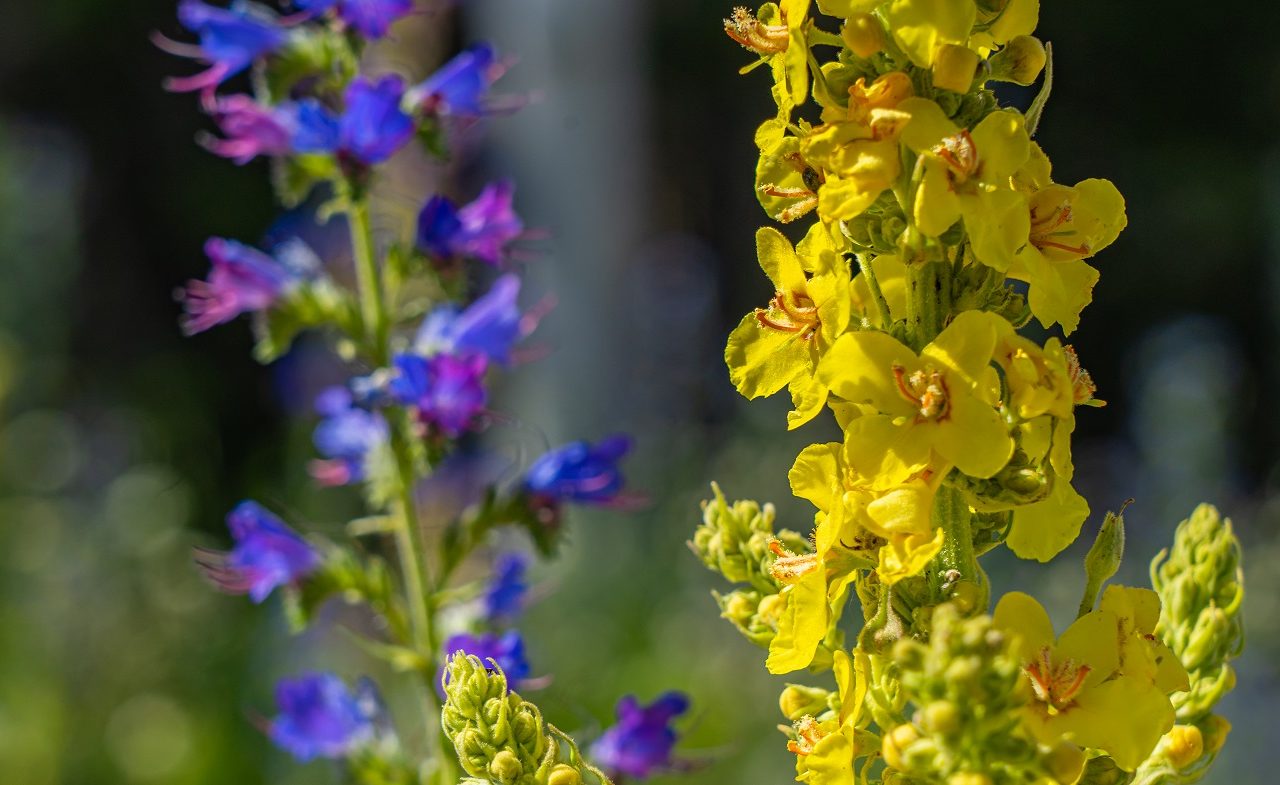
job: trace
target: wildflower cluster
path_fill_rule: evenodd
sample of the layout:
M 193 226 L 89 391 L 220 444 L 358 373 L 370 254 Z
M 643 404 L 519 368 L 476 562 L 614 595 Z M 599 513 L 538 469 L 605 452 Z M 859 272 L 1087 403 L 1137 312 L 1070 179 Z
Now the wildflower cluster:
M 1213 745 L 1197 725 L 1231 684 L 1226 661 L 1238 651 L 1238 546 L 1228 526 L 1202 510 L 1180 529 L 1172 557 L 1154 573 L 1156 590 L 1110 585 L 1123 549 L 1123 519 L 1110 514 L 1086 562 L 1086 590 L 1077 619 L 1060 635 L 1037 600 L 1017 591 L 995 601 L 979 556 L 1003 544 L 1021 558 L 1048 562 L 1078 538 L 1090 506 L 1074 488 L 1071 440 L 1077 407 L 1103 405 L 1073 348 L 1043 331 L 1074 332 L 1100 274 L 1090 261 L 1126 227 L 1124 199 L 1107 180 L 1055 183 L 1048 155 L 1033 138 L 1053 81 L 1051 51 L 1035 37 L 1039 0 L 784 0 L 734 12 L 724 25 L 729 36 L 771 71 L 777 113 L 757 129 L 756 191 L 766 214 L 783 225 L 814 219 L 792 239 L 772 225 L 756 232 L 757 255 L 773 294 L 729 335 L 725 356 L 732 382 L 748 399 L 790 392 L 789 428 L 798 428 L 829 409 L 845 438 L 804 448 L 788 474 L 793 493 L 817 508 L 809 540 L 773 530 L 773 507 L 725 500 L 718 489 L 692 544 L 705 565 L 746 586 L 718 599 L 725 617 L 768 652 L 770 673 L 834 671 L 837 691 L 790 685 L 781 698 L 800 781 L 814 785 L 1129 782 L 1192 782 L 1225 737 L 1225 721 L 1212 720 Z M 1002 105 L 994 88 L 1001 82 L 1031 85 L 1044 78 L 1037 97 L 1025 111 Z M 854 594 L 862 607 L 862 630 L 847 649 L 841 620 Z
M 300 534 L 260 503 L 243 501 L 226 519 L 234 545 L 228 552 L 200 550 L 197 561 L 217 587 L 261 602 L 280 593 L 295 629 L 313 623 L 317 608 L 331 597 L 365 605 L 377 620 L 361 648 L 419 679 L 427 721 L 410 736 L 397 730 L 369 679 L 350 684 L 333 673 L 313 672 L 282 681 L 277 690 L 278 715 L 264 725 L 270 739 L 302 761 L 318 757 L 341 760 L 353 781 L 369 783 L 456 783 L 455 752 L 472 781 L 574 785 L 585 778 L 608 782 L 607 770 L 638 778 L 673 767 L 674 720 L 687 709 L 683 695 L 663 696 L 653 713 L 624 698 L 618 723 L 599 738 L 593 767 L 569 740 L 507 686 L 537 686 L 518 623 L 529 598 L 530 554 L 498 529 L 517 530 L 542 557 L 554 554 L 564 505 L 623 506 L 628 500 L 619 464 L 632 447 L 625 435 L 547 449 L 526 466 L 488 474 L 476 470 L 481 435 L 500 421 L 491 415 L 491 384 L 527 357 L 522 345 L 547 309 L 528 302 L 514 251 L 526 234 L 509 182 L 487 184 L 470 202 L 424 194 L 412 237 L 374 235 L 370 201 L 385 172 L 409 146 L 446 159 L 458 133 L 512 101 L 490 95 L 506 65 L 489 44 L 472 46 L 421 78 L 367 70 L 363 53 L 415 10 L 413 0 L 290 0 L 280 8 L 239 0 L 226 7 L 181 0 L 177 17 L 195 43 L 155 36 L 158 47 L 204 66 L 197 74 L 168 80 L 168 90 L 195 93 L 215 130 L 199 139 L 209 151 L 239 164 L 269 158 L 278 198 L 285 206 L 310 208 L 320 220 L 340 223 L 350 240 L 351 272 L 294 237 L 262 250 L 228 238 L 211 238 L 203 246 L 212 270 L 180 290 L 185 333 L 196 334 L 249 313 L 257 335 L 256 356 L 265 363 L 283 355 L 303 330 L 329 339 L 350 378 L 318 394 L 311 475 L 321 488 L 358 487 L 369 514 L 347 524 L 342 541 Z M 449 483 L 479 488 L 453 510 L 428 519 L 419 503 L 424 495 L 444 494 Z

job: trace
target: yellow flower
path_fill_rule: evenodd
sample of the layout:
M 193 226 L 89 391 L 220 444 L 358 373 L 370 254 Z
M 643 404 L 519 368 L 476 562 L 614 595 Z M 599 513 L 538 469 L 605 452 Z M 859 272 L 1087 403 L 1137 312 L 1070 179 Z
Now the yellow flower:
M 777 229 L 761 227 L 756 236 L 759 263 L 774 286 L 775 294 L 768 306 L 747 314 L 728 339 L 725 355 L 731 379 L 739 391 L 748 398 L 771 395 L 798 378 L 808 382 L 821 355 L 848 326 L 852 307 L 849 265 L 837 251 L 828 228 L 816 223 L 795 249 Z
M 919 355 L 889 335 L 871 331 L 848 333 L 837 340 L 819 364 L 817 377 L 836 395 L 850 402 L 870 404 L 879 415 L 859 417 L 850 424 L 849 440 L 857 442 L 860 455 L 879 464 L 867 465 L 855 459 L 855 470 L 866 476 L 885 476 L 887 481 L 902 481 L 932 464 L 954 464 L 964 473 L 981 479 L 993 476 L 1008 462 L 1014 448 L 1012 439 L 991 398 L 994 370 L 990 367 L 1002 318 L 990 313 L 971 311 L 962 313 Z
M 1033 696 L 1025 715 L 1029 729 L 1043 744 L 1052 745 L 1065 737 L 1078 744 L 1106 751 L 1120 768 L 1131 772 L 1146 758 L 1164 733 L 1174 725 L 1174 711 L 1165 689 L 1143 668 L 1131 673 L 1123 653 L 1134 630 L 1146 624 L 1147 618 L 1135 623 L 1130 616 L 1129 627 L 1112 610 L 1100 609 L 1081 616 L 1058 638 L 1046 610 L 1031 596 L 1016 591 L 1002 597 L 993 615 L 996 626 L 1017 635 L 1016 650 L 1023 663 Z
M 909 76 L 902 72 L 892 72 L 879 77 L 869 85 L 862 77 L 850 87 L 848 105 L 846 109 L 830 108 L 823 112 L 824 125 L 813 128 L 800 142 L 800 151 L 805 161 L 823 171 L 824 175 L 817 190 L 819 210 L 825 221 L 853 219 L 870 207 L 883 192 L 893 186 L 901 174 L 901 158 L 897 139 L 910 116 L 895 108 L 913 93 Z
M 851 441 L 811 445 L 801 452 L 788 475 L 794 495 L 812 502 L 818 509 L 815 543 L 821 558 L 830 565 L 828 579 L 848 580 L 852 569 L 863 566 L 860 562 L 873 558 L 880 581 L 891 585 L 902 579 L 919 573 L 937 553 L 942 543 L 942 531 L 934 528 L 931 515 L 937 487 L 947 467 L 927 468 L 900 482 L 877 482 L 878 478 L 862 476 L 853 471 L 851 457 L 861 446 L 859 442 Z M 851 558 L 844 559 L 845 571 L 839 569 L 839 562 L 829 556 L 838 550 Z
M 977 8 L 974 0 L 892 0 L 885 5 L 884 11 L 886 24 L 900 48 L 916 66 L 927 69 L 933 65 L 940 49 L 946 45 L 964 45 L 967 41 L 977 19 Z
M 801 740 L 788 746 L 797 756 L 797 780 L 808 785 L 855 785 L 854 759 L 868 751 L 859 736 L 862 706 L 867 690 L 867 675 L 870 669 L 866 655 L 856 651 L 852 657 L 840 650 L 834 656 L 833 669 L 840 699 L 840 710 L 836 718 L 820 723 L 810 717 L 808 723 L 797 723 L 797 732 Z
M 1083 261 L 1112 243 L 1127 224 L 1124 199 L 1112 183 L 1102 179 L 1085 180 L 1072 187 L 1051 183 L 1048 158 L 1035 146 L 1026 167 L 1016 178 L 1019 185 L 1028 190 L 1029 230 L 1027 241 L 1007 270 L 1010 277 L 1029 283 L 1028 303 L 1034 315 L 1047 327 L 1059 323 L 1067 335 L 1077 327 L 1080 313 L 1092 298 L 1092 290 L 1099 277 L 1098 271 Z
M 1031 148 L 1023 116 L 1013 109 L 992 112 L 971 131 L 958 128 L 936 103 L 918 97 L 905 100 L 898 108 L 912 117 L 901 133 L 902 142 L 922 156 L 920 184 L 914 196 L 913 217 L 916 227 L 926 236 L 937 237 L 963 217 L 965 229 L 978 260 L 998 270 L 1007 270 L 1031 231 L 1025 196 L 1012 188 L 1011 177 L 1027 161 Z
M 741 70 L 746 72 L 763 63 L 770 63 L 775 83 L 773 93 L 780 115 L 789 117 L 792 110 L 807 101 L 809 93 L 809 50 L 806 32 L 810 0 L 781 0 L 780 4 L 765 3 L 754 16 L 747 8 L 735 8 L 731 17 L 724 22 L 726 34 L 745 48 L 761 55 L 761 60 Z

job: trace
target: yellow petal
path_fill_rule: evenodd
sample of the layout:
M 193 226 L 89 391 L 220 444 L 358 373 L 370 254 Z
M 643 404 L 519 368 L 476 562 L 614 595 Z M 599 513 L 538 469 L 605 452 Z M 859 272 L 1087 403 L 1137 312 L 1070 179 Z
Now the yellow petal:
M 926 159 L 923 178 L 916 193 L 913 208 L 913 216 L 917 228 L 926 235 L 936 237 L 944 233 L 962 217 L 962 207 L 960 198 L 953 189 L 950 174 L 945 164 L 937 159 L 930 157 Z
M 788 430 L 793 430 L 808 422 L 818 415 L 828 400 L 828 388 L 816 379 L 804 374 L 799 374 L 789 384 L 789 389 L 792 399 L 793 408 L 787 415 L 787 424 Z
M 967 232 L 978 260 L 988 266 L 1000 271 L 1006 271 L 1013 263 L 1017 251 L 1027 244 L 1031 229 L 1029 212 L 1026 197 L 1021 193 L 1007 189 L 990 189 L 982 188 L 975 194 L 961 199 L 960 205 Z
M 1063 478 L 1057 477 L 1049 497 L 1045 500 L 1014 510 L 1014 520 L 1005 544 L 1020 558 L 1048 562 L 1078 537 L 1081 526 L 1089 514 L 1088 502 Z
M 981 160 L 981 177 L 984 182 L 1004 187 L 1009 187 L 1008 179 L 1028 160 L 1031 150 L 1023 115 L 1015 110 L 1001 110 L 988 115 L 971 132 Z
M 941 549 L 945 538 L 945 533 L 941 528 L 929 534 L 910 535 L 906 537 L 895 537 L 880 549 L 878 566 L 876 572 L 882 582 L 888 585 L 892 585 L 901 580 L 921 573 Z
M 807 667 L 813 660 L 819 643 L 827 632 L 828 610 L 824 570 L 818 569 L 810 572 L 785 590 L 786 606 L 780 617 L 778 632 L 770 644 L 766 666 L 769 672 L 775 674 L 784 674 Z
M 847 334 L 839 338 L 826 353 L 819 364 L 817 377 L 838 396 L 852 402 L 873 404 L 883 413 L 904 416 L 913 415 L 916 411 L 897 389 L 891 370 L 896 366 L 901 366 L 909 372 L 919 366 L 919 359 L 910 349 L 889 335 L 880 332 L 862 331 Z
M 1099 272 L 1082 260 L 1050 262 L 1035 246 L 1028 245 L 1019 253 L 1015 267 L 1010 270 L 1010 276 L 1029 283 L 1028 302 L 1032 312 L 1046 328 L 1058 323 L 1062 325 L 1064 334 L 1070 334 L 1078 326 L 1080 313 L 1092 299 L 1092 290 L 1099 278 Z
M 847 426 L 844 457 L 848 465 L 862 477 L 874 477 L 885 485 L 907 481 L 927 468 L 932 457 L 929 429 L 894 423 L 892 419 L 881 414 L 858 417 Z
M 994 41 L 1001 44 L 1019 35 L 1030 35 L 1038 26 L 1039 0 L 1010 0 L 990 26 L 988 32 Z
M 1005 421 L 995 409 L 964 391 L 953 390 L 949 399 L 948 414 L 934 425 L 933 446 L 938 453 L 956 466 L 962 472 L 975 478 L 988 478 L 1000 471 L 1012 457 L 1014 446 Z M 916 427 L 926 427 L 926 423 Z
M 809 352 L 796 333 L 790 333 L 766 327 L 760 324 L 754 313 L 748 313 L 730 335 L 725 350 L 725 360 L 730 372 L 730 379 L 741 394 L 748 398 L 755 398 L 774 394 L 797 376 L 808 372 L 810 364 Z
M 1088 665 L 1089 672 L 1085 680 L 1085 689 L 1103 682 L 1115 674 L 1120 665 L 1120 647 L 1116 632 L 1118 620 L 1111 612 L 1095 610 L 1079 618 L 1061 635 L 1055 648 L 1055 661 L 1069 660 L 1078 665 Z
M 758 259 L 761 267 L 778 291 L 791 292 L 804 292 L 807 280 L 804 270 L 796 253 L 788 239 L 779 231 L 771 227 L 761 227 L 756 234 L 756 244 Z
M 1053 626 L 1047 611 L 1031 595 L 1015 591 L 1004 595 L 999 601 L 993 614 L 993 621 L 996 627 L 1016 636 L 1015 650 L 1020 660 L 1030 662 L 1044 647 L 1053 647 L 1055 638 Z
M 910 119 L 902 130 L 900 139 L 908 148 L 917 153 L 924 153 L 935 147 L 945 138 L 958 133 L 960 129 L 950 120 L 940 106 L 932 100 L 919 97 L 909 97 L 900 102 L 897 109 L 909 115 Z
M 795 496 L 809 501 L 823 511 L 829 511 L 833 504 L 833 494 L 837 492 L 833 486 L 840 481 L 839 462 L 842 445 L 836 441 L 831 443 L 809 445 L 799 454 L 788 474 L 791 490 Z
M 1088 239 L 1090 254 L 1096 253 L 1112 244 L 1127 224 L 1124 198 L 1110 181 L 1103 179 L 1088 179 L 1074 186 L 1077 194 L 1072 206 L 1073 214 L 1072 222 L 1076 230 Z
M 885 19 L 897 42 L 915 65 L 924 68 L 929 67 L 938 48 L 943 44 L 961 44 L 967 39 L 976 20 L 976 6 L 973 0 L 892 0 L 885 12 Z
M 1076 705 L 1051 720 L 1050 725 L 1058 731 L 1071 734 L 1076 744 L 1105 750 L 1122 770 L 1132 771 L 1147 758 L 1162 735 L 1173 727 L 1175 715 L 1168 698 L 1153 685 L 1123 677 L 1082 692 L 1076 700 Z
M 947 369 L 949 383 L 953 374 L 972 387 L 978 383 L 981 372 L 988 367 L 994 355 L 998 331 L 1009 324 L 996 314 L 980 311 L 965 311 L 958 315 L 921 353 L 921 357 L 927 362 L 931 360 Z
M 1149 589 L 1116 585 L 1107 586 L 1098 609 L 1112 612 L 1120 619 L 1127 633 L 1141 635 L 1153 633 L 1160 616 L 1161 606 L 1159 595 Z
M 890 490 L 866 505 L 867 516 L 874 524 L 874 532 L 884 537 L 909 534 L 924 534 L 932 537 L 933 531 L 931 516 L 934 498 L 934 490 L 922 481 L 915 481 Z

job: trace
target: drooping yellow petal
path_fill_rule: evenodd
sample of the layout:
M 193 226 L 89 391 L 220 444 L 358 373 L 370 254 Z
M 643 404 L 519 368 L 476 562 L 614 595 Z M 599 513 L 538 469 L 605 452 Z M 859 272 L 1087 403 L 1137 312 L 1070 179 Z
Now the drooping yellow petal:
M 993 620 L 996 627 L 1016 636 L 1015 651 L 1019 660 L 1030 661 L 1042 648 L 1054 646 L 1055 632 L 1047 611 L 1031 595 L 1015 591 L 1004 595 L 999 601 L 993 614 Z
M 1048 562 L 1078 537 L 1081 526 L 1090 513 L 1088 503 L 1071 485 L 1065 478 L 1057 477 L 1049 497 L 1039 502 L 1016 509 L 1006 544 L 1020 558 Z
M 777 634 L 770 643 L 766 667 L 771 674 L 784 674 L 807 667 L 813 660 L 819 643 L 827 632 L 828 618 L 828 609 L 824 571 L 819 568 L 808 573 L 795 583 L 785 589 L 786 606 L 781 615 Z
M 1098 271 L 1082 260 L 1050 262 L 1037 248 L 1027 245 L 1018 255 L 1015 265 L 1009 272 L 1010 276 L 1029 283 L 1028 302 L 1032 312 L 1044 326 L 1049 327 L 1056 323 L 1062 325 L 1064 334 L 1070 334 L 1079 325 L 1080 312 L 1092 301 L 1092 291 L 1100 276 Z
M 839 459 L 842 446 L 839 442 L 811 445 L 802 450 L 788 473 L 792 493 L 799 498 L 807 500 L 823 511 L 829 511 L 833 505 L 834 486 L 839 480 Z
M 944 233 L 963 216 L 961 199 L 953 189 L 951 176 L 946 165 L 938 159 L 928 158 L 924 166 L 924 174 L 915 196 L 913 215 L 917 228 L 926 235 L 936 237 Z
M 880 549 L 878 566 L 876 572 L 881 581 L 888 585 L 892 585 L 903 579 L 920 574 L 941 549 L 945 538 L 945 533 L 941 528 L 930 534 L 915 534 L 900 538 L 892 538 Z
M 788 430 L 793 430 L 807 423 L 819 414 L 828 400 L 828 388 L 816 379 L 806 374 L 799 374 L 789 382 L 789 389 L 792 399 L 793 408 L 787 415 L 787 424 Z

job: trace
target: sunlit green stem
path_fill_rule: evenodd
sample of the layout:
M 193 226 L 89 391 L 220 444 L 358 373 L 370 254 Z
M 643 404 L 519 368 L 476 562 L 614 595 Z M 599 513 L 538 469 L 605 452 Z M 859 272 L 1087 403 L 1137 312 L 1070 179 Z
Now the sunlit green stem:
M 857 254 L 857 260 L 862 274 L 868 286 L 881 329 L 888 330 L 892 323 L 892 316 L 886 299 L 881 288 L 873 267 L 873 260 L 870 254 Z

